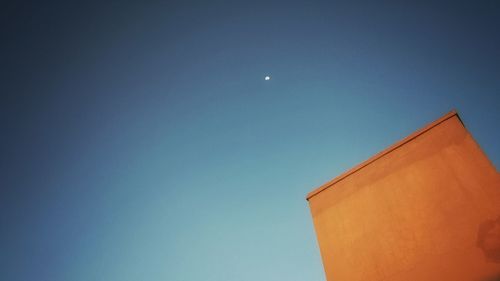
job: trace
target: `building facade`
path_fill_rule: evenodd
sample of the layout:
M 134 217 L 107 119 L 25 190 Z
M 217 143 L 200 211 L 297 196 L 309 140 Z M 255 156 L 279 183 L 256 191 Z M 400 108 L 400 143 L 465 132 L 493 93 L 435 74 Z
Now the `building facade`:
M 465 127 L 457 113 L 453 111 L 308 194 L 307 198 L 311 211 L 326 275 L 328 281 L 441 281 L 445 280 L 462 281 L 485 281 L 500 280 L 500 175 Z

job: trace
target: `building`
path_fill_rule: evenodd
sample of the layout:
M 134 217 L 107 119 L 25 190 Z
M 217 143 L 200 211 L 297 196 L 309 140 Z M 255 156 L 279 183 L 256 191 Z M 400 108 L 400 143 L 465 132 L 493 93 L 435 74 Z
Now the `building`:
M 481 281 L 500 280 L 500 175 L 467 130 L 456 112 L 452 111 L 432 123 L 308 194 L 307 198 L 311 211 L 326 275 L 328 281 L 441 281 L 445 280 L 462 281 Z

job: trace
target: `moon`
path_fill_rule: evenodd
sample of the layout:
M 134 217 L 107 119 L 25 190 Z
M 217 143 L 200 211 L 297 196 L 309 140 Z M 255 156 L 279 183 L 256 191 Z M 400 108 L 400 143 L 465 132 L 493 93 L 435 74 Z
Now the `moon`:
M 264 79 L 265 80 L 267 81 L 271 79 L 271 77 L 269 76 L 265 76 Z

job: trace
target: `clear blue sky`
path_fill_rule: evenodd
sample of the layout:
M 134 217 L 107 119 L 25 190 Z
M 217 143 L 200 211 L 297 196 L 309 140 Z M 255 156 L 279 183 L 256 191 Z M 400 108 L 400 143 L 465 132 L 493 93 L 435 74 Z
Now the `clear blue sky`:
M 0 280 L 76 281 L 179 280 L 225 281 L 286 280 L 326 280 L 305 195 L 318 186 L 456 107 L 466 125 L 496 166 L 500 167 L 500 9 L 498 1 L 458 1 L 373 4 L 359 1 L 165 1 L 133 3 L 125 1 L 38 1 L 2 5 L 0 136 Z

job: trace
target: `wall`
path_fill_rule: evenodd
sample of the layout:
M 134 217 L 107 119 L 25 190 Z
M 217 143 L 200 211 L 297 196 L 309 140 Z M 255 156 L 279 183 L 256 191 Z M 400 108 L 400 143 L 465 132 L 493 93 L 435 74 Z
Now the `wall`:
M 328 281 L 383 280 L 387 281 L 434 280 L 456 280 L 473 281 L 500 280 L 500 176 L 460 120 L 456 113 L 452 112 L 406 139 L 315 191 L 311 192 L 308 197 L 325 270 Z

